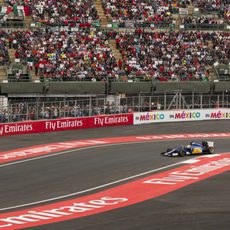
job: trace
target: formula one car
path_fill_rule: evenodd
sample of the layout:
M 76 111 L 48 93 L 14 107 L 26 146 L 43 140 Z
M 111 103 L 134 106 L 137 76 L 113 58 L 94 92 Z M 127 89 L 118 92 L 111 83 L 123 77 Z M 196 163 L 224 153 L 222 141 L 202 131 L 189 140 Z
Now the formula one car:
M 190 142 L 190 144 L 186 146 L 180 146 L 176 148 L 169 148 L 164 152 L 161 153 L 161 155 L 171 157 L 178 156 L 183 157 L 189 155 L 206 154 L 213 154 L 215 153 L 214 142 L 210 141 L 202 141 L 202 143 L 201 144 L 196 142 Z

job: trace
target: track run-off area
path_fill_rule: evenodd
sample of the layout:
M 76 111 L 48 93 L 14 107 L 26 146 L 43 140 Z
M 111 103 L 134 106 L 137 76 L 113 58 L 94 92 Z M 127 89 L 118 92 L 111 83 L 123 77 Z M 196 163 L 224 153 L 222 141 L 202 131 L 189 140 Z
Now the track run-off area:
M 46 134 L 3 138 L 3 149 L 0 154 L 0 179 L 1 183 L 0 214 L 0 229 L 23 229 L 27 228 L 42 229 L 163 229 L 167 228 L 176 229 L 215 229 L 218 225 L 225 229 L 229 229 L 230 200 L 228 195 L 230 191 L 229 175 L 230 165 L 229 141 L 230 133 L 226 122 L 191 122 L 175 124 L 144 125 L 136 127 L 120 127 Z M 174 147 L 191 141 L 214 140 L 217 154 L 192 157 L 163 158 L 160 153 L 168 147 Z M 196 215 L 196 224 L 192 225 Z M 10 140 L 13 144 L 9 145 Z

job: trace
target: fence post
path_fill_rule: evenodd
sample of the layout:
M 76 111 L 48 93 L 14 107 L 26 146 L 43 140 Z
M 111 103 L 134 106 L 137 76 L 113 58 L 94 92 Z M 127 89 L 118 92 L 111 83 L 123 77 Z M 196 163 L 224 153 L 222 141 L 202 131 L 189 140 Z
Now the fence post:
M 179 102 L 178 108 L 181 109 L 182 109 L 181 103 L 182 105 L 181 101 L 182 103 L 182 96 L 180 91 L 179 96 L 178 98 Z M 183 107 L 183 109 L 184 109 L 184 108 Z
M 36 103 L 36 112 L 34 113 L 36 113 L 35 117 L 36 115 L 35 119 L 38 120 L 39 116 L 38 113 L 39 115 L 39 107 L 38 103 L 39 103 L 37 98 Z
M 103 114 L 105 114 L 106 106 L 106 98 L 104 98 L 104 102 L 103 109 L 104 109 Z
M 45 117 L 45 113 L 44 103 L 44 101 L 42 104 L 42 119 L 46 118 Z
M 138 112 L 140 112 L 141 104 L 141 92 L 139 92 L 138 103 Z
M 229 97 L 227 93 L 227 109 L 229 106 L 229 101 L 228 97 Z
M 222 106 L 220 107 L 224 108 L 224 103 L 225 105 L 224 99 L 225 95 L 223 90 L 222 97 Z
M 28 103 L 26 103 L 26 120 L 28 120 L 29 111 L 28 108 Z
M 64 119 L 66 116 L 66 98 L 64 98 Z
M 13 113 L 13 107 L 11 103 L 11 109 L 9 110 L 9 108 L 7 105 L 8 116 L 8 120 L 10 123 L 13 119 L 12 120 Z M 10 115 L 9 111 L 10 111 L 11 111 L 12 114 Z M 19 117 L 19 119 L 20 119 L 20 118 Z
M 62 117 L 62 111 L 61 104 L 62 104 L 60 100 L 59 103 L 59 117 Z
M 164 93 L 164 109 L 165 111 L 167 107 L 166 103 L 167 105 L 167 96 L 165 91 Z
M 151 98 L 152 99 L 151 95 L 149 98 L 149 111 L 151 111 L 151 106 L 152 102 Z
M 76 117 L 77 115 L 76 116 L 77 107 L 77 103 L 75 98 L 74 103 L 74 115 L 72 116 Z
M 211 98 L 209 94 L 209 108 L 211 108 Z
M 192 109 L 194 109 L 194 92 L 192 92 Z
M 204 108 L 203 107 L 203 95 L 201 93 L 200 98 L 201 96 L 200 103 L 200 109 Z
M 89 108 L 89 116 L 93 115 L 92 114 L 92 98 L 90 94 Z

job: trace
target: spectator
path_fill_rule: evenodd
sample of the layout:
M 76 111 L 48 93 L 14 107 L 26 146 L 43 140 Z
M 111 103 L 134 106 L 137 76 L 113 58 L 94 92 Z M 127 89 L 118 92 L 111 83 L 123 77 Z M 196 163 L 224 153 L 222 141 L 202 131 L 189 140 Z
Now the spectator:
M 8 49 L 5 38 L 3 37 L 1 38 L 0 39 L 0 65 L 4 65 L 9 64 L 9 60 Z
M 161 0 L 162 1 L 154 0 L 151 1 L 147 0 L 140 1 L 138 0 L 121 0 L 117 1 L 111 0 L 102 0 L 103 6 L 104 7 L 106 16 L 111 20 L 120 24 L 124 23 L 128 21 L 132 21 L 135 27 L 143 27 L 144 25 L 148 26 L 153 23 L 156 26 L 167 26 L 173 22 L 172 15 L 172 11 L 171 4 L 168 3 L 171 1 Z
M 126 74 L 130 76 L 139 74 L 139 78 L 143 78 L 142 76 L 150 75 L 153 80 L 166 81 L 204 80 L 209 80 L 207 68 L 212 65 L 216 60 L 225 61 L 230 59 L 230 33 L 215 33 L 187 32 L 157 32 L 153 33 L 136 31 L 135 33 L 117 34 L 117 44 L 123 56 Z
M 27 31 L 18 31 L 11 33 L 12 37 L 15 42 L 16 53 L 14 54 L 23 62 L 29 64 L 33 63 L 33 68 L 35 68 L 35 74 L 39 76 L 42 79 L 46 79 L 60 81 L 78 80 L 80 81 L 84 80 L 95 81 L 106 81 L 108 75 L 112 78 L 115 77 L 114 73 L 119 71 L 118 64 L 107 43 L 108 36 L 100 32 L 96 32 L 92 35 L 89 30 L 82 29 L 76 32 L 65 31 L 59 32 L 54 32 L 51 30 L 41 31 L 43 30 Z

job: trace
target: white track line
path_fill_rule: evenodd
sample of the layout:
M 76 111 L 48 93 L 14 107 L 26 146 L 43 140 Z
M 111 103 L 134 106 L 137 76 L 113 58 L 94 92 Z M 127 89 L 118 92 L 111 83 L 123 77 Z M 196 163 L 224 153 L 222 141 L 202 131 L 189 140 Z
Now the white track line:
M 53 153 L 36 157 L 30 156 L 33 158 L 27 158 L 29 159 L 15 161 L 13 162 L 0 164 L 0 168 L 1 168 L 18 164 L 24 163 L 41 159 L 57 156 L 76 151 L 86 150 L 89 149 L 107 147 L 120 145 L 137 144 L 145 143 L 160 142 L 172 142 L 186 140 L 184 141 L 188 140 L 183 138 L 181 139 L 176 139 L 160 140 L 144 141 L 132 142 L 118 143 L 114 143 L 104 144 L 92 146 L 79 148 L 63 151 L 57 153 Z M 226 139 L 223 137 L 219 137 L 221 138 L 214 138 L 217 139 Z M 206 138 L 209 139 L 211 138 Z
M 78 151 L 90 149 L 97 148 L 107 147 L 121 145 L 135 144 L 148 143 L 156 142 L 156 140 L 152 140 L 154 141 L 144 141 L 132 142 L 118 143 L 114 143 L 104 144 L 92 146 L 79 148 L 63 151 L 57 153 L 53 153 L 36 157 L 33 157 L 28 159 L 15 161 L 15 162 L 6 163 L 1 164 L 0 167 L 1 168 L 9 166 L 14 165 L 31 161 L 33 161 L 37 160 L 51 157 L 73 152 Z M 174 141 L 176 140 L 157 140 L 157 142 Z M 183 140 L 185 139 L 180 139 Z
M 28 206 L 40 204 L 48 202 L 66 198 L 73 196 L 78 195 L 89 192 L 99 189 L 107 187 L 111 185 L 114 185 L 119 183 L 122 182 L 139 177 L 155 172 L 172 167 L 184 163 L 182 162 L 178 162 L 173 164 L 159 168 L 148 171 L 138 174 L 128 177 L 112 182 L 105 184 L 101 185 L 91 188 L 77 192 L 61 196 L 44 200 L 33 202 L 25 204 L 19 205 L 3 208 L 0 209 L 0 211 L 6 211 L 12 209 L 26 207 Z
M 77 192 L 61 196 L 43 200 L 29 203 L 25 204 L 8 207 L 4 208 L 0 208 L 0 211 L 6 211 L 12 209 L 25 207 L 33 205 L 40 204 L 48 202 L 66 198 L 77 195 L 85 193 L 92 191 L 112 185 L 142 176 L 148 174 L 155 172 L 171 167 L 184 163 L 186 163 L 186 161 L 181 161 L 181 162 L 155 169 L 132 176 L 112 182 L 102 185 L 97 186 L 93 188 L 91 188 Z M 10 163 L 6 164 L 0 165 L 0 168 L 8 166 L 36 160 L 55 156 L 60 155 L 71 152 L 83 150 L 88 149 L 106 147 L 118 145 L 137 144 L 145 143 L 158 142 L 162 142 L 169 141 L 167 142 L 176 141 L 174 140 L 154 140 L 152 141 L 133 142 L 119 143 L 102 145 L 94 146 L 87 147 L 69 150 L 57 153 L 42 156 L 23 160 Z M 175 139 L 179 141 L 182 140 L 187 140 L 185 139 Z M 215 138 L 218 139 L 220 138 Z

